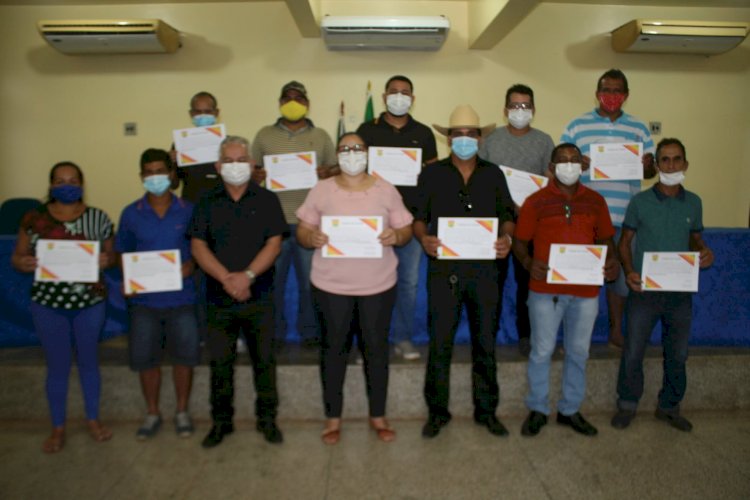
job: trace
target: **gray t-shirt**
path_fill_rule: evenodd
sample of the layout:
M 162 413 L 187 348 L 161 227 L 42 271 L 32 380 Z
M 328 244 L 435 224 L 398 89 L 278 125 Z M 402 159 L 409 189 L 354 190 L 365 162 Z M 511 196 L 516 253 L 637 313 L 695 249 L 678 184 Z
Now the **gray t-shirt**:
M 492 163 L 540 175 L 546 175 L 547 170 L 554 147 L 554 143 L 549 135 L 537 129 L 531 128 L 529 132 L 522 136 L 513 136 L 505 126 L 496 129 L 488 136 L 484 140 L 480 146 L 479 153 L 480 157 Z

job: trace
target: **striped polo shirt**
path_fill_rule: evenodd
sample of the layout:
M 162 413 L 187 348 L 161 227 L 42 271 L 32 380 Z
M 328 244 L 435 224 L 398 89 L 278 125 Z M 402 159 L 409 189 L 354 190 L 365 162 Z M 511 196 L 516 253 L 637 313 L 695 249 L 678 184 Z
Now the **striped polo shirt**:
M 607 117 L 600 116 L 595 109 L 570 122 L 562 134 L 560 141 L 575 144 L 580 148 L 583 155 L 590 156 L 590 145 L 598 143 L 610 143 L 643 142 L 644 153 L 655 153 L 654 143 L 646 125 L 631 115 L 624 112 L 613 122 Z M 587 186 L 601 194 L 606 199 L 613 225 L 618 227 L 622 225 L 627 206 L 631 198 L 641 190 L 641 182 L 637 180 L 607 181 L 597 181 L 591 182 L 589 171 L 584 171 L 580 180 Z
M 284 126 L 279 118 L 275 124 L 261 128 L 256 135 L 251 148 L 251 155 L 257 165 L 262 166 L 264 155 L 285 154 L 312 151 L 316 153 L 317 167 L 324 166 L 331 167 L 337 165 L 337 157 L 334 145 L 329 135 L 325 130 L 315 127 L 311 120 L 306 120 L 307 125 L 299 130 L 293 131 Z M 276 192 L 281 203 L 282 208 L 287 224 L 298 224 L 296 212 L 307 196 L 309 189 Z

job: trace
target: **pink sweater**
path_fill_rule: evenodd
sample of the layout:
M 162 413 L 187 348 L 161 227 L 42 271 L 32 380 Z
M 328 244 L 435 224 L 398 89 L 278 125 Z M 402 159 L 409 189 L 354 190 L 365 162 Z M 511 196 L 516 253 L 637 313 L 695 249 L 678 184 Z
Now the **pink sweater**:
M 341 189 L 336 183 L 335 178 L 328 178 L 317 183 L 296 213 L 299 220 L 316 227 L 320 226 L 322 216 L 344 216 L 363 215 L 382 216 L 384 228 L 401 228 L 412 223 L 413 217 L 405 207 L 397 189 L 388 182 L 377 179 L 374 185 L 367 190 L 354 192 Z M 315 250 L 312 263 L 311 280 L 313 285 L 321 290 L 334 294 L 359 296 L 372 295 L 383 292 L 394 286 L 397 280 L 397 267 L 398 261 L 392 247 L 385 246 L 382 259 L 327 259 L 322 257 L 320 248 Z

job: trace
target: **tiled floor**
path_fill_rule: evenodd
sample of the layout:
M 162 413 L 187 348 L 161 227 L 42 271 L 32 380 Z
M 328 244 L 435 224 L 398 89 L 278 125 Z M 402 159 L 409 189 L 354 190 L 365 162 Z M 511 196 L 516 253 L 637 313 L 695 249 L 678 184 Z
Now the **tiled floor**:
M 79 421 L 69 422 L 67 447 L 57 455 L 45 455 L 39 450 L 47 430 L 41 422 L 0 422 L 0 498 L 4 500 L 27 499 L 356 499 L 694 499 L 750 499 L 750 412 L 688 414 L 695 426 L 692 433 L 678 432 L 644 412 L 623 432 L 609 427 L 609 415 L 592 415 L 590 419 L 601 431 L 594 439 L 581 436 L 552 422 L 535 438 L 523 438 L 519 433 L 521 419 L 505 419 L 512 436 L 497 439 L 469 420 L 455 419 L 432 441 L 420 436 L 421 422 L 412 420 L 392 421 L 399 438 L 391 445 L 379 442 L 364 421 L 345 421 L 340 444 L 329 448 L 320 442 L 321 422 L 281 421 L 286 443 L 280 446 L 265 443 L 250 421 L 239 421 L 236 432 L 215 449 L 205 450 L 199 446 L 209 422 L 198 422 L 198 432 L 190 439 L 177 439 L 169 421 L 152 441 L 141 443 L 133 437 L 138 422 L 118 422 L 111 426 L 116 435 L 111 442 L 100 444 L 90 440 Z

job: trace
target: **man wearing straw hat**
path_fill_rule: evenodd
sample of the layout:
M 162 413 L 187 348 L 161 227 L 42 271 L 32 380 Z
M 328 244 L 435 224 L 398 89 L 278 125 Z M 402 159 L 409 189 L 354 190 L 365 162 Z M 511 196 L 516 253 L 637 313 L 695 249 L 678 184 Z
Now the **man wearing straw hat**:
M 505 280 L 514 226 L 512 219 L 513 203 L 502 171 L 495 165 L 477 157 L 479 140 L 494 129 L 494 123 L 481 128 L 477 114 L 470 105 L 460 105 L 451 113 L 448 127 L 432 126 L 447 138 L 451 153 L 449 157 L 427 166 L 419 176 L 414 232 L 428 257 L 428 327 L 430 342 L 424 393 L 430 415 L 421 433 L 426 438 L 434 438 L 452 417 L 448 409 L 451 360 L 455 335 L 464 305 L 467 309 L 472 346 L 472 371 L 474 418 L 477 424 L 485 426 L 493 435 L 504 436 L 509 433 L 495 415 L 499 400 L 495 354 L 496 335 L 502 284 Z M 438 231 L 438 225 L 469 220 L 465 218 L 487 218 L 482 223 L 498 232 L 484 259 L 473 257 L 463 259 L 443 246 Z

